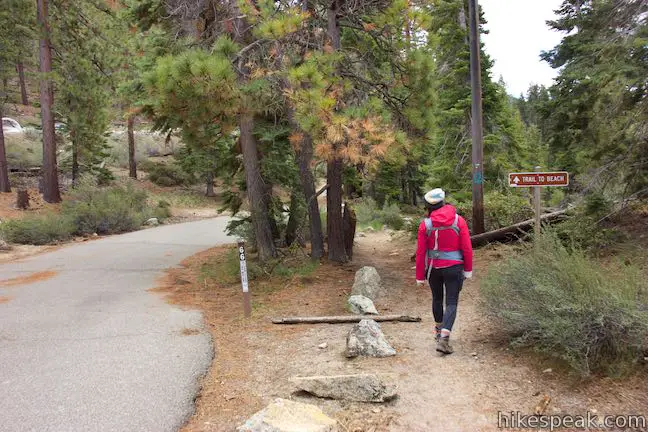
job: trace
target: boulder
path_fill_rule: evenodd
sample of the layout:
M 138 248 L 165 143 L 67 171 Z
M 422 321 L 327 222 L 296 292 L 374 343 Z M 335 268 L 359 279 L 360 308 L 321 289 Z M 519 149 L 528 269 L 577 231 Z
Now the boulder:
M 361 295 L 351 295 L 348 300 L 348 304 L 350 308 L 352 313 L 357 314 L 379 314 L 375 306 L 371 299 Z
M 0 251 L 9 251 L 11 250 L 11 246 L 5 241 L 0 239 Z
M 394 356 L 397 352 L 390 345 L 385 338 L 378 323 L 369 319 L 365 319 L 353 326 L 347 337 L 347 343 L 346 356 L 350 358 L 359 356 L 382 357 Z
M 150 226 L 158 226 L 159 224 L 159 219 L 154 217 L 149 219 L 145 222 L 145 225 Z
M 393 399 L 396 395 L 396 386 L 391 382 L 385 382 L 380 376 L 372 374 L 355 374 L 351 375 L 320 376 L 302 377 L 295 377 L 290 380 L 300 389 L 318 397 L 360 402 L 385 402 Z
M 237 432 L 338 432 L 337 422 L 324 414 L 317 406 L 296 402 L 279 398 L 265 408 L 255 414 L 242 425 L 237 428 Z
M 370 299 L 373 300 L 380 294 L 381 286 L 381 279 L 376 269 L 370 266 L 364 266 L 356 272 L 355 279 L 351 293 L 353 295 L 361 295 Z

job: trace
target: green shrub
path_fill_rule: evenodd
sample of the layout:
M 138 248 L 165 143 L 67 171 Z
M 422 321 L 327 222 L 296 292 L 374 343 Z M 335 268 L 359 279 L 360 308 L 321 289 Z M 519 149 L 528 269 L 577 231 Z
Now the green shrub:
M 181 167 L 175 164 L 155 163 L 150 163 L 146 165 L 149 180 L 158 186 L 169 187 L 174 186 L 189 185 L 194 183 L 194 179 L 184 171 L 183 171 Z
M 484 220 L 486 231 L 489 231 L 508 226 L 532 218 L 534 213 L 530 203 L 526 198 L 514 193 L 503 193 L 496 191 L 490 191 L 484 195 Z M 459 214 L 466 219 L 467 223 L 472 227 L 472 203 L 466 200 L 456 201 L 450 199 L 449 202 L 455 206 Z
M 152 216 L 162 221 L 171 217 L 171 205 L 166 201 L 160 200 L 157 205 L 152 211 Z
M 373 199 L 369 198 L 356 200 L 353 206 L 355 212 L 358 225 L 362 228 L 371 227 L 375 229 L 382 229 L 384 224 L 395 230 L 399 230 L 405 228 L 405 222 L 402 217 L 400 207 L 395 203 L 385 203 L 381 211 Z
M 9 220 L 0 225 L 0 232 L 5 240 L 11 243 L 41 245 L 55 243 L 70 239 L 75 229 L 73 224 L 69 218 L 58 214 L 49 214 L 45 215 L 24 217 L 23 219 Z
M 638 269 L 621 265 L 617 268 L 605 268 L 585 255 L 580 249 L 567 249 L 553 233 L 549 232 L 539 238 L 535 246 L 530 246 L 520 255 L 491 267 L 481 285 L 484 310 L 502 320 L 502 330 L 508 334 L 514 346 L 531 347 L 542 353 L 562 360 L 581 376 L 602 372 L 613 376 L 629 372 L 646 347 L 648 335 L 648 288 Z
M 382 210 L 380 214 L 380 221 L 389 227 L 395 230 L 400 230 L 404 228 L 405 222 L 401 215 L 401 211 L 398 205 L 394 203 L 390 204 L 385 203 Z
M 364 198 L 355 202 L 353 207 L 356 215 L 357 223 L 360 225 L 365 225 L 370 223 L 371 221 L 379 219 L 379 209 L 374 199 L 368 198 Z
M 85 178 L 72 190 L 63 204 L 63 214 L 69 217 L 75 225 L 75 233 L 80 235 L 96 233 L 101 234 L 113 234 L 131 231 L 138 229 L 149 214 L 146 192 L 134 189 L 129 182 L 126 187 L 116 186 L 105 188 L 98 188 Z

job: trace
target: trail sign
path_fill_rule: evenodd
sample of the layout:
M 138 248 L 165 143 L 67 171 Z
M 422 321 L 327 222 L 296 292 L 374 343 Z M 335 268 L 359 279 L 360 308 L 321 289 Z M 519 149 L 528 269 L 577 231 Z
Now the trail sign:
M 569 186 L 569 176 L 568 172 L 524 172 L 520 173 L 509 173 L 509 186 L 514 187 L 552 186 Z
M 540 167 L 536 165 L 534 172 L 509 173 L 509 187 L 533 187 L 534 191 L 535 229 L 536 238 L 541 233 L 541 199 L 540 188 L 547 186 L 569 186 L 569 176 L 568 172 L 539 172 Z
M 244 313 L 245 317 L 249 317 L 251 314 L 251 305 L 249 289 L 248 280 L 246 259 L 245 246 L 245 242 L 242 240 L 238 240 L 238 249 L 240 264 L 240 272 L 242 288 L 243 292 L 244 308 Z

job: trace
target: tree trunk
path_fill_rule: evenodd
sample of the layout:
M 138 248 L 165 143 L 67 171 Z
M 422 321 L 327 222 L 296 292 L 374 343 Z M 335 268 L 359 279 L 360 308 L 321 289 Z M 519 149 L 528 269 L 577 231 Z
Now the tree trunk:
M 331 324 L 360 322 L 364 319 L 370 319 L 377 322 L 395 321 L 402 322 L 420 322 L 421 318 L 416 316 L 400 315 L 351 315 L 347 316 L 329 316 L 307 317 L 296 317 L 276 318 L 272 319 L 272 324 L 311 324 L 326 323 Z
M 253 128 L 254 122 L 252 113 L 243 112 L 240 117 L 240 141 L 242 149 L 248 199 L 250 203 L 253 225 L 255 230 L 257 246 L 260 261 L 266 261 L 276 256 L 276 249 L 274 244 L 270 221 L 268 202 L 265 185 L 261 175 L 257 151 L 257 146 L 256 141 L 253 135 Z
M 29 105 L 28 96 L 25 79 L 24 70 L 24 66 L 22 62 L 18 62 L 16 65 L 16 69 L 18 74 L 19 79 L 19 83 L 21 95 L 21 99 L 22 105 Z
M 129 115 L 127 119 L 128 150 L 129 174 L 129 178 L 137 179 L 137 171 L 135 155 L 135 148 L 134 127 L 135 115 Z
M 73 128 L 70 132 L 70 136 L 72 143 L 72 185 L 75 186 L 78 178 L 79 172 L 78 156 L 78 152 L 79 148 L 78 141 L 75 130 Z
M 3 129 L 0 124 L 0 192 L 11 192 L 10 183 L 8 175 L 8 165 L 6 156 L 5 143 Z M 0 101 L 0 120 L 2 117 L 2 101 Z
M 290 212 L 286 230 L 285 238 L 286 246 L 290 246 L 295 240 L 299 241 L 300 245 L 303 245 L 302 239 L 298 238 L 298 234 L 297 231 L 299 227 L 300 221 L 302 220 L 303 214 L 302 208 L 300 206 L 299 198 L 296 191 L 293 190 L 291 194 L 290 208 L 289 211 Z
M 50 33 L 48 21 L 48 0 L 37 0 L 37 16 L 41 37 L 39 41 L 40 49 L 40 70 L 41 74 L 40 85 L 41 121 L 42 122 L 43 144 L 43 196 L 45 201 L 51 203 L 56 203 L 61 201 L 58 180 L 58 172 L 56 156 L 56 149 L 54 119 L 52 111 L 53 101 L 53 89 L 50 75 L 52 70 L 52 62 L 50 40 Z
M 17 193 L 16 205 L 18 209 L 25 210 L 29 209 L 29 195 L 27 190 L 21 189 L 23 190 L 18 190 Z
M 214 189 L 214 173 L 210 171 L 207 175 L 206 184 L 206 191 L 205 195 L 209 197 L 215 197 L 216 195 Z
M 329 187 L 327 193 L 327 225 L 328 247 L 328 257 L 330 261 L 342 263 L 347 262 L 348 260 L 344 238 L 344 233 L 342 207 L 342 178 L 343 164 L 341 159 L 336 158 L 328 162 L 327 169 L 327 180 Z
M 343 219 L 343 229 L 345 244 L 345 250 L 347 255 L 349 259 L 353 259 L 353 245 L 355 236 L 356 228 L 357 221 L 355 213 L 351 207 L 345 202 L 344 208 Z
M 331 261 L 343 263 L 348 260 L 345 247 L 343 227 L 342 208 L 342 183 L 343 161 L 336 156 L 327 164 L 327 180 L 329 187 L 327 194 L 327 225 L 328 247 L 328 256 Z M 341 48 L 341 42 L 339 22 L 339 0 L 332 0 L 331 4 L 327 12 L 328 24 L 327 33 L 334 50 L 337 51 Z
M 305 133 L 296 156 L 300 174 L 300 182 L 302 187 L 308 210 L 310 226 L 311 254 L 311 258 L 315 260 L 320 259 L 324 254 L 324 239 L 320 212 L 318 200 L 316 194 L 314 178 L 311 167 L 311 163 L 313 156 L 313 150 L 312 137 Z

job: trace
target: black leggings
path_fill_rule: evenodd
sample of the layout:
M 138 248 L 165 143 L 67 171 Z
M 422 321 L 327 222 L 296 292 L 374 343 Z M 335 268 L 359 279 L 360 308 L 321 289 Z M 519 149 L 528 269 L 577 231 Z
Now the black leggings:
M 433 268 L 430 270 L 429 281 L 432 292 L 432 311 L 436 323 L 443 323 L 442 328 L 451 331 L 456 317 L 459 294 L 462 288 L 464 279 L 463 272 L 463 265 L 459 264 L 451 267 L 437 269 Z M 445 291 L 446 303 L 444 312 L 444 285 Z

